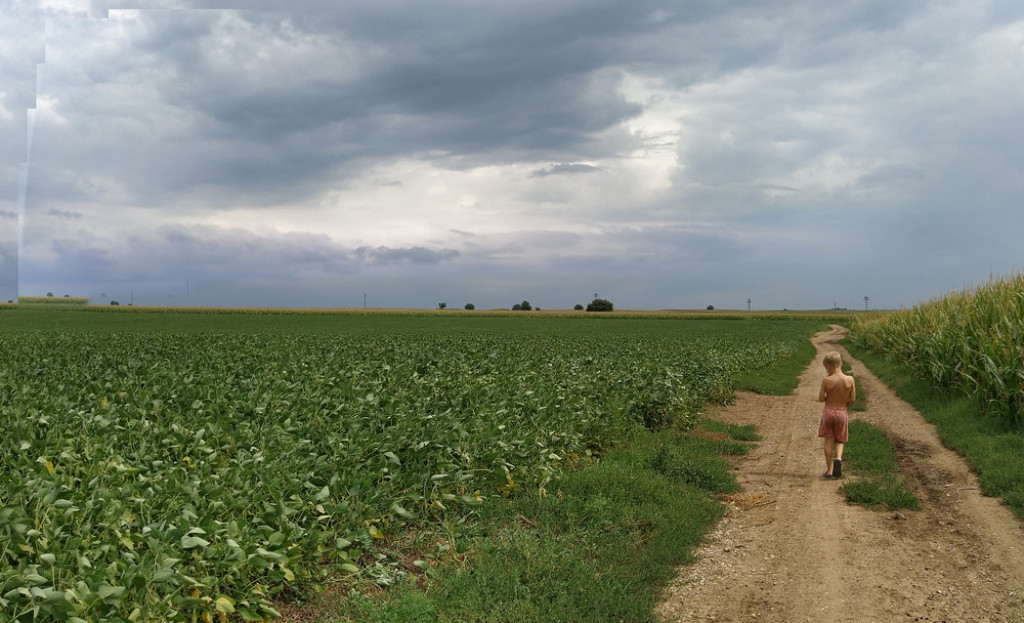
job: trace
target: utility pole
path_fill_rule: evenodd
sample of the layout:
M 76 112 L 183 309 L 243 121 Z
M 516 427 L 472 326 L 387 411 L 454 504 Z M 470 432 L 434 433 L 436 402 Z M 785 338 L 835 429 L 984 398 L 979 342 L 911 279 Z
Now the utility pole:
M 868 301 L 870 300 L 868 296 L 864 296 L 865 307 L 865 311 L 869 310 L 868 309 Z
M 366 309 L 367 303 L 367 295 L 365 291 L 363 297 L 364 301 L 363 308 Z
M 748 313 L 751 309 L 751 302 L 752 302 L 750 298 L 748 298 L 747 301 L 748 309 Z

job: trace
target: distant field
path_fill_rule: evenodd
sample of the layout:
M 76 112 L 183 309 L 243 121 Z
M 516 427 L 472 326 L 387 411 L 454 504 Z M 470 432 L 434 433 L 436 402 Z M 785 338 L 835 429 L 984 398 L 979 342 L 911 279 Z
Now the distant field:
M 598 320 L 617 319 L 799 319 L 848 324 L 858 320 L 870 320 L 887 317 L 890 311 L 813 310 L 770 310 L 758 311 L 732 310 L 621 310 L 610 312 L 591 312 L 571 310 L 543 310 L 515 311 L 508 309 L 479 309 L 475 310 L 455 309 L 331 308 L 268 308 L 120 306 L 86 305 L 87 299 L 69 299 L 77 305 L 55 305 L 40 309 L 33 300 L 54 301 L 58 299 L 43 297 L 21 297 L 20 313 L 8 319 L 18 327 L 32 328 L 38 323 L 65 322 L 50 315 L 39 317 L 24 312 L 40 311 L 47 312 L 60 310 L 89 312 L 100 317 L 87 321 L 77 319 L 66 326 L 98 328 L 105 326 L 113 328 L 128 326 L 124 322 L 139 322 L 150 328 L 186 328 L 194 323 L 195 316 L 249 316 L 281 319 L 263 326 L 280 326 L 303 330 L 324 325 L 304 323 L 296 325 L 281 317 L 300 316 L 306 318 L 359 316 L 379 319 L 391 317 L 488 318 L 501 317 L 525 319 L 554 318 L 569 318 Z M 0 312 L 19 310 L 19 304 L 0 304 Z M 125 321 L 125 316 L 147 318 L 151 320 Z M 335 321 L 326 320 L 328 326 Z
M 735 377 L 791 357 L 823 323 L 823 316 L 758 317 L 754 315 L 593 314 L 533 312 L 283 313 L 264 311 L 200 313 L 177 309 L 95 308 L 73 311 L 21 307 L 0 309 L 0 411 L 3 507 L 0 511 L 0 616 L 37 612 L 44 618 L 183 620 L 232 612 L 254 618 L 274 616 L 270 601 L 341 574 L 358 573 L 386 579 L 395 565 L 380 545 L 406 533 L 453 530 L 495 496 L 537 494 L 558 473 L 598 460 L 606 450 L 648 428 L 691 426 L 708 402 L 729 401 Z
M 51 296 L 47 297 L 32 297 L 22 296 L 18 298 L 18 304 L 24 306 L 85 306 L 89 304 L 89 299 L 85 297 L 55 297 Z

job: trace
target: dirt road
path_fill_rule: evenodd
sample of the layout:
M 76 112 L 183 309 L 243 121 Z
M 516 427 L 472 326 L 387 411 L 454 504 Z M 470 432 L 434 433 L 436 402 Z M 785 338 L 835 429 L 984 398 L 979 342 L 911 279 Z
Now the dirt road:
M 741 394 L 736 404 L 723 410 L 719 417 L 733 424 L 756 424 L 763 439 L 754 451 L 736 461 L 736 474 L 749 503 L 737 503 L 698 553 L 698 563 L 680 569 L 680 575 L 667 590 L 658 612 L 666 622 L 717 621 L 757 621 L 777 623 L 1024 622 L 1024 525 L 996 500 L 981 496 L 976 479 L 959 456 L 942 447 L 932 426 L 837 344 L 846 331 L 836 327 L 814 337 L 818 357 L 802 374 L 797 392 L 784 398 Z M 816 402 L 825 351 L 839 350 L 868 396 L 867 410 L 851 414 L 883 429 L 894 439 L 902 469 L 922 502 L 920 511 L 871 510 L 847 504 L 838 492 L 842 481 L 823 480 L 822 442 L 816 436 L 821 403 Z M 848 459 L 856 454 L 857 440 L 851 437 L 845 453 Z

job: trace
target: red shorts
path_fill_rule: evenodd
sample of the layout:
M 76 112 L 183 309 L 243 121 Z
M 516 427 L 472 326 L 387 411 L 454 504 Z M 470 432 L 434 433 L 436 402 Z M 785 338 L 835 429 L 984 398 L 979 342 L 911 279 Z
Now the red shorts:
M 846 443 L 848 439 L 848 417 L 847 410 L 841 407 L 837 408 L 825 407 L 820 420 L 818 435 L 820 437 L 832 437 L 837 442 L 842 443 Z

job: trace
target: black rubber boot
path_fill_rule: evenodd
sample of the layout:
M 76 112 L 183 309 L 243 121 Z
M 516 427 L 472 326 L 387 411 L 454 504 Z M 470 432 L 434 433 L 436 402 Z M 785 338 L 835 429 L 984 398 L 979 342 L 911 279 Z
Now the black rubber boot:
M 833 464 L 833 470 L 832 474 L 833 478 L 840 478 L 842 474 L 842 459 L 834 459 Z

